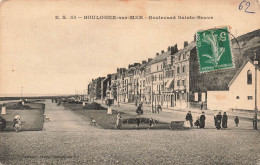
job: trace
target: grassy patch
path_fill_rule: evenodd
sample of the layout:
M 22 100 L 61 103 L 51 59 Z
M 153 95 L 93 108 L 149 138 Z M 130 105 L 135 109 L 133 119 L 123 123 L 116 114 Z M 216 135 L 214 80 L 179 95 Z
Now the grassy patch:
M 107 114 L 107 110 L 93 110 L 83 109 L 85 108 L 81 105 L 77 104 L 65 104 L 66 107 L 70 109 L 75 111 L 75 112 L 90 118 L 91 115 L 96 121 L 97 125 L 105 129 L 115 129 L 117 114 L 119 112 L 113 111 L 112 110 L 112 114 L 108 115 Z M 136 123 L 135 120 L 137 117 L 138 116 L 120 112 L 123 119 L 123 129 L 148 129 L 149 125 L 150 124 L 146 121 L 150 120 L 141 116 L 141 122 L 139 128 L 138 128 Z M 169 129 L 169 123 L 164 123 L 156 121 L 152 128 L 150 129 Z M 126 121 L 127 120 L 132 121 L 127 124 Z

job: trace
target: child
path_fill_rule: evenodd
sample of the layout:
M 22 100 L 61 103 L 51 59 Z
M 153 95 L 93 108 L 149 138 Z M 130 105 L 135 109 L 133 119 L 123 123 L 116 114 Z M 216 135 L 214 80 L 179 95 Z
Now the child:
M 198 116 L 194 124 L 196 127 L 197 125 L 197 130 L 200 125 L 200 121 Z
M 154 121 L 151 117 L 149 120 L 149 128 L 148 128 L 149 130 L 152 126 L 153 128 Z
M 237 115 L 234 120 L 236 125 L 236 127 L 238 127 L 239 121 L 239 119 Z

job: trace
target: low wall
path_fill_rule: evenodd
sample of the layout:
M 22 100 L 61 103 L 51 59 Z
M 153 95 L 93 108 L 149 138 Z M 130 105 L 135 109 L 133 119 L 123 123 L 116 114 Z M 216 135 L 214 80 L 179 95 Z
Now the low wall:
M 228 111 L 229 109 L 229 91 L 208 91 L 207 94 L 207 108 L 211 110 L 219 110 Z
M 14 130 L 13 125 L 13 120 L 16 115 L 18 115 L 21 117 L 22 127 L 21 131 L 39 131 L 43 129 L 44 117 L 44 109 L 31 109 L 29 110 L 8 110 L 7 109 L 6 114 L 1 114 L 1 115 L 6 121 L 6 128 L 3 130 L 11 131 L 9 130 Z

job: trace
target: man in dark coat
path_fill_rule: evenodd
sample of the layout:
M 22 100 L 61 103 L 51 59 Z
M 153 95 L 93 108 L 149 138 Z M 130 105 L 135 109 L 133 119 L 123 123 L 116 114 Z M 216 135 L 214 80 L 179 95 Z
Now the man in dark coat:
M 204 130 L 205 126 L 205 122 L 206 118 L 204 112 L 202 112 L 202 115 L 200 117 L 200 128 L 203 128 Z
M 6 128 L 6 121 L 1 115 L 0 117 L 0 131 L 1 131 Z
M 219 129 L 217 130 L 221 129 L 221 126 L 222 116 L 220 111 L 216 116 L 216 129 Z
M 228 117 L 226 113 L 227 112 L 224 112 L 222 120 L 222 126 L 223 128 L 227 128 L 227 125 Z
M 187 114 L 185 119 L 187 119 L 185 120 L 190 122 L 190 126 L 193 127 L 193 118 L 190 110 Z

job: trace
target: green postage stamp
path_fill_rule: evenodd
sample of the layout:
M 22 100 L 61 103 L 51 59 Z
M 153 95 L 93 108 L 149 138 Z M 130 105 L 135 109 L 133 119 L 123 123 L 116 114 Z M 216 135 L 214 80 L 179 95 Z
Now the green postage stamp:
M 231 50 L 231 46 L 228 29 L 227 27 L 223 27 L 223 28 L 212 29 L 203 31 L 198 31 L 197 34 L 197 40 L 196 40 L 198 56 L 199 60 L 200 68 L 200 72 L 205 72 L 223 69 L 233 68 L 234 66 Z

